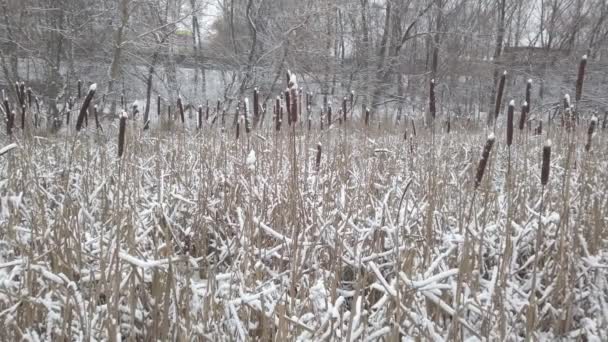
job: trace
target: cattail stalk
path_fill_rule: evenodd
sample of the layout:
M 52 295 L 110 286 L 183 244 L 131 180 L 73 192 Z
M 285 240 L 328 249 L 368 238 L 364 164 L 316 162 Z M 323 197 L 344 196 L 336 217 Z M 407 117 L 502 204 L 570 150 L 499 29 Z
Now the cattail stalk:
M 124 152 L 125 140 L 126 128 L 126 124 L 128 116 L 126 111 L 123 111 L 121 117 L 120 116 L 119 129 L 118 150 L 118 157 L 121 158 Z
M 81 130 L 87 111 L 95 93 L 97 85 L 95 83 L 90 86 L 89 91 L 86 97 L 80 110 L 79 117 L 78 115 L 76 126 L 76 130 L 79 131 Z
M 479 164 L 477 169 L 474 186 L 476 190 L 480 185 L 484 175 L 485 171 L 495 139 L 493 132 L 488 137 L 485 144 Z

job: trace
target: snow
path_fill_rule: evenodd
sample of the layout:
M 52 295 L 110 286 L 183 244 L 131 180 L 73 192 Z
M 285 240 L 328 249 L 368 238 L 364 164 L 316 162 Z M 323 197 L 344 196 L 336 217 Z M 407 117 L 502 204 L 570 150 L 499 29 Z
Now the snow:
M 98 84 L 94 83 L 90 85 L 89 90 L 91 92 L 95 92 L 97 88 L 97 85 Z
M 246 161 L 247 168 L 252 171 L 255 169 L 255 165 L 257 160 L 255 150 L 251 150 L 248 155 Z

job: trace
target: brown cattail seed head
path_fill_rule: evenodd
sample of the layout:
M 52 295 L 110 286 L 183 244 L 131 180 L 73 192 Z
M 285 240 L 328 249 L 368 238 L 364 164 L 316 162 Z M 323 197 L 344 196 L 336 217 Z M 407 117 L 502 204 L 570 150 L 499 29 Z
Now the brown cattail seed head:
M 527 114 L 529 113 L 529 106 L 528 102 L 524 102 L 522 106 L 520 119 L 519 122 L 519 127 L 520 131 L 524 129 L 527 118 Z
M 429 109 L 430 117 L 435 120 L 436 114 L 436 109 L 435 90 L 435 81 L 433 78 L 430 82 L 429 104 Z
M 513 99 L 509 104 L 508 108 L 507 121 L 507 145 L 510 147 L 512 145 L 513 137 L 513 131 L 514 127 L 513 124 L 514 112 L 515 102 Z
M 547 185 L 549 179 L 550 169 L 551 146 L 551 139 L 547 140 L 543 148 L 542 162 L 541 173 L 541 183 L 543 186 Z
M 475 189 L 477 189 L 481 183 L 490 155 L 495 139 L 493 132 L 487 138 L 477 170 L 475 180 Z
M 578 103 L 581 99 L 582 95 L 582 91 L 584 80 L 585 71 L 587 62 L 587 55 L 584 55 L 581 60 L 579 66 L 578 75 L 576 85 L 576 87 L 575 99 Z
M 126 123 L 128 115 L 126 111 L 123 111 L 123 112 L 120 118 L 119 129 L 118 153 L 118 157 L 121 158 L 124 152 L 125 139 L 126 129 Z
M 504 71 L 500 79 L 499 84 L 496 100 L 495 107 L 495 117 L 496 119 L 499 115 L 501 106 L 502 106 L 502 100 L 506 79 L 507 71 Z
M 322 146 L 321 143 L 318 143 L 317 146 L 316 163 L 316 167 L 317 173 L 320 169 L 321 157 L 322 150 Z
M 525 98 L 526 103 L 528 104 L 527 113 L 531 112 L 530 111 L 531 101 L 532 83 L 532 79 L 528 79 L 526 87 Z
M 186 123 L 185 122 L 185 119 L 183 105 L 181 97 L 182 96 L 178 96 L 177 103 L 178 108 L 180 113 L 180 116 L 182 124 Z
M 79 115 L 77 119 L 76 128 L 77 131 L 80 131 L 84 122 L 87 111 L 95 93 L 97 85 L 95 83 L 90 86 L 89 91 L 86 97 L 80 110 Z
M 589 126 L 587 137 L 587 142 L 585 146 L 585 150 L 589 152 L 591 148 L 592 138 L 596 128 L 598 119 L 597 118 L 596 116 L 593 116 Z

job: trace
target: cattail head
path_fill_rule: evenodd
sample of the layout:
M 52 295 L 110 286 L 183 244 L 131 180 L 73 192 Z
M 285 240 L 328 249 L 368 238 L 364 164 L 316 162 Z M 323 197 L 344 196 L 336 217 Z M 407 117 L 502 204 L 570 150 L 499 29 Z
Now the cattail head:
M 550 169 L 551 147 L 552 143 L 550 139 L 548 140 L 547 140 L 543 148 L 542 162 L 541 171 L 541 184 L 544 186 L 548 185 L 547 184 L 549 179 Z
M 178 108 L 180 113 L 180 118 L 183 125 L 185 123 L 185 119 L 183 105 L 181 97 L 182 96 L 178 96 L 177 103 Z
M 123 110 L 121 117 L 120 116 L 119 129 L 118 151 L 118 155 L 119 159 L 123 155 L 124 151 L 125 141 L 126 127 L 126 123 L 128 116 L 127 112 Z
M 475 190 L 479 187 L 483 178 L 485 171 L 495 139 L 493 132 L 487 138 L 477 170 L 474 184 Z
M 343 121 L 346 122 L 347 116 L 347 98 L 345 97 L 343 98 L 342 109 L 343 117 Z
M 513 130 L 514 128 L 513 123 L 514 115 L 515 101 L 511 100 L 508 107 L 507 124 L 507 144 L 509 147 L 512 145 L 513 137 Z
M 430 117 L 435 120 L 436 114 L 436 109 L 435 90 L 435 80 L 431 78 L 430 84 L 429 103 L 429 109 Z
M 519 122 L 519 127 L 520 131 L 524 129 L 527 118 L 527 116 L 529 108 L 528 102 L 524 102 L 522 105 L 521 114 Z
M 316 163 L 315 165 L 317 173 L 320 169 L 321 157 L 322 150 L 322 146 L 321 143 L 318 143 L 317 146 Z
M 596 116 L 593 116 L 590 123 L 587 134 L 587 142 L 585 146 L 585 150 L 588 151 L 591 149 L 592 138 L 595 131 L 597 125 L 598 119 Z
M 27 96 L 28 107 L 30 107 L 31 109 L 32 103 L 32 91 L 31 87 L 28 87 L 26 92 Z
M 370 113 L 370 109 L 367 107 L 365 110 L 365 126 L 369 126 Z
M 79 100 L 82 96 L 82 82 L 83 81 L 79 80 L 77 82 L 77 97 Z
M 161 96 L 159 95 L 157 95 L 157 116 L 160 117 L 161 115 Z
M 198 110 L 198 123 L 197 128 L 200 130 L 202 126 L 203 116 L 203 110 L 202 105 L 199 105 Z
M 505 69 L 500 79 L 496 97 L 495 110 L 495 118 L 498 118 L 502 104 L 502 99 L 506 80 L 507 72 Z
M 245 98 L 244 101 L 244 118 L 245 130 L 248 135 L 250 133 L 249 116 L 249 105 L 248 98 Z
M 95 93 L 97 85 L 94 82 L 89 88 L 89 90 L 80 110 L 79 115 L 77 119 L 76 128 L 77 131 L 80 131 L 84 122 L 87 111 Z
M 525 96 L 525 100 L 528 105 L 528 114 L 529 112 L 529 108 L 531 104 L 531 100 L 532 84 L 532 79 L 528 79 L 526 87 Z
M 587 55 L 584 55 L 581 59 L 579 66 L 578 75 L 576 84 L 576 88 L 575 99 L 577 103 L 581 100 L 582 94 L 583 85 L 584 81 L 585 71 L 587 63 Z

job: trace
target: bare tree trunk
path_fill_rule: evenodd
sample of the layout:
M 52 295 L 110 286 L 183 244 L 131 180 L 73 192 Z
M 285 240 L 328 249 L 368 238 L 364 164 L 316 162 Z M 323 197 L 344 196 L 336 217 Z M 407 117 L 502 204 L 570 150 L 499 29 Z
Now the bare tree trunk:
M 494 103 L 497 92 L 498 82 L 500 71 L 499 60 L 501 56 L 503 47 L 503 43 L 505 28 L 505 12 L 506 0 L 501 0 L 499 4 L 498 13 L 498 21 L 497 34 L 495 44 L 495 48 L 493 57 L 493 61 L 495 65 L 493 75 L 493 85 L 490 102 L 488 108 L 492 108 L 492 103 Z M 487 122 L 488 126 L 493 125 L 494 115 L 489 109 L 488 111 Z
M 110 68 L 110 78 L 107 89 L 107 95 L 113 97 L 110 112 L 113 114 L 116 110 L 116 96 L 113 96 L 114 84 L 121 74 L 121 60 L 124 38 L 124 30 L 127 28 L 129 20 L 129 0 L 121 0 L 120 5 L 120 11 L 121 23 L 116 32 L 115 31 L 113 56 Z

